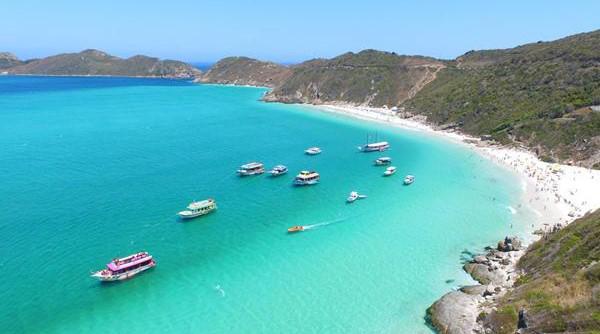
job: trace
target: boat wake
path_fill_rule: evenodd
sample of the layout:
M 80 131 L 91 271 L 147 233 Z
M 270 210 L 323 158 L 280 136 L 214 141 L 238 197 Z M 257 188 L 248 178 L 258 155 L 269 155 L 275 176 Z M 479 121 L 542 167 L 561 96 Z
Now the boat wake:
M 303 226 L 304 231 L 305 230 L 308 230 L 317 228 L 333 224 L 341 222 L 347 219 L 345 218 L 340 218 L 342 219 L 333 220 L 310 225 L 307 225 Z

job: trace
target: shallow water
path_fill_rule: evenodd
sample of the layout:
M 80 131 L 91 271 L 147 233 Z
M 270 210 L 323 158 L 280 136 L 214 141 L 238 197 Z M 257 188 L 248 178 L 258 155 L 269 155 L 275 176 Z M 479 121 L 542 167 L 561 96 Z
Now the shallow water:
M 472 282 L 460 269 L 462 251 L 476 252 L 507 234 L 524 231 L 525 213 L 512 214 L 522 190 L 516 177 L 463 147 L 421 134 L 316 111 L 308 107 L 260 103 L 264 89 L 193 85 L 186 82 L 151 79 L 0 77 L 0 273 L 0 326 L 2 332 L 97 333 L 106 331 L 135 333 L 174 332 L 226 333 L 431 333 L 424 320 L 425 308 L 451 288 Z M 88 277 L 90 270 L 102 268 L 113 257 L 126 255 L 144 249 L 156 256 L 157 267 L 130 280 L 112 284 L 101 284 Z M 392 157 L 399 171 L 392 177 L 382 178 L 383 168 L 371 165 L 378 153 L 364 154 L 355 150 L 369 132 L 391 142 L 392 149 L 384 154 Z M 290 174 L 277 178 L 263 176 L 240 178 L 233 173 L 239 165 L 256 159 L 268 167 L 282 163 L 290 168 Z M 174 215 L 193 199 L 216 198 L 220 209 L 206 217 L 183 223 Z M 312 187 L 292 188 L 292 176 L 303 169 L 314 169 L 321 173 L 321 184 Z M 369 196 L 350 205 L 344 201 L 352 189 Z M 293 225 L 315 225 L 309 230 L 288 236 L 286 229 Z M 313 157 L 302 154 L 308 146 L 320 146 L 324 153 Z M 404 174 L 417 175 L 414 185 L 402 186 Z

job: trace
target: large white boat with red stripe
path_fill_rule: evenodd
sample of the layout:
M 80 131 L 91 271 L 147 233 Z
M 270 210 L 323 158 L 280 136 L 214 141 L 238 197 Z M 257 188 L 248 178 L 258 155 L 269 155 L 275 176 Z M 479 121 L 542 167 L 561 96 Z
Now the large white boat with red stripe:
M 127 279 L 136 275 L 146 270 L 153 268 L 156 264 L 152 256 L 147 252 L 141 252 L 122 258 L 118 258 L 113 260 L 107 264 L 106 269 L 100 270 L 96 272 L 93 272 L 91 276 L 100 280 L 101 281 L 114 281 Z

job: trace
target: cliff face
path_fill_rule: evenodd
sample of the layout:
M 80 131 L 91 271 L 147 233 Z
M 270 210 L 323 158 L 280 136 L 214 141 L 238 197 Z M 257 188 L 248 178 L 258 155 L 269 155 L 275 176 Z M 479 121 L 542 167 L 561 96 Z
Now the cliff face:
M 585 165 L 600 168 L 600 112 L 594 111 L 600 103 L 600 30 L 589 33 L 576 35 L 550 42 L 540 42 L 503 50 L 472 51 L 458 58 L 445 69 L 439 72 L 437 78 L 404 105 L 407 110 L 427 116 L 429 120 L 439 124 L 448 123 L 460 124 L 463 131 L 476 135 L 490 134 L 498 141 L 506 143 L 521 143 L 535 150 L 541 158 L 550 161 L 562 161 L 571 160 L 580 161 Z
M 245 85 L 271 87 L 271 88 L 279 86 L 288 79 L 292 72 L 290 68 L 270 62 L 265 62 L 245 57 L 229 57 L 221 60 L 214 65 L 205 73 L 196 79 L 195 82 L 226 84 Z
M 98 50 L 86 50 L 79 53 L 68 53 L 30 61 L 7 68 L 6 71 L 10 74 L 64 75 L 98 75 L 131 76 L 163 77 L 174 78 L 191 78 L 200 75 L 201 72 L 192 66 L 182 62 L 170 60 L 158 60 L 160 59 L 139 55 L 125 59 L 113 56 Z
M 435 78 L 435 73 L 445 66 L 443 62 L 431 58 L 423 57 L 401 56 L 391 53 L 372 50 L 367 50 L 357 53 L 347 53 L 332 59 L 319 59 L 308 61 L 294 67 L 292 75 L 283 83 L 265 96 L 265 100 L 292 103 L 311 103 L 316 104 L 341 102 L 359 105 L 382 106 L 396 106 L 415 95 L 422 87 Z

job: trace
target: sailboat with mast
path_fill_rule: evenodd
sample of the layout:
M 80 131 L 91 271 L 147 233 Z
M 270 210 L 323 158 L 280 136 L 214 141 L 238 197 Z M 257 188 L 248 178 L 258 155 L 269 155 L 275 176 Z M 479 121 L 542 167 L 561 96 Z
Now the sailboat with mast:
M 390 148 L 390 144 L 386 141 L 378 141 L 378 135 L 376 132 L 375 136 L 375 140 L 374 142 L 370 142 L 370 138 L 371 139 L 369 134 L 367 134 L 367 140 L 365 145 L 359 146 L 358 147 L 359 151 L 364 152 L 381 152 L 386 150 Z

